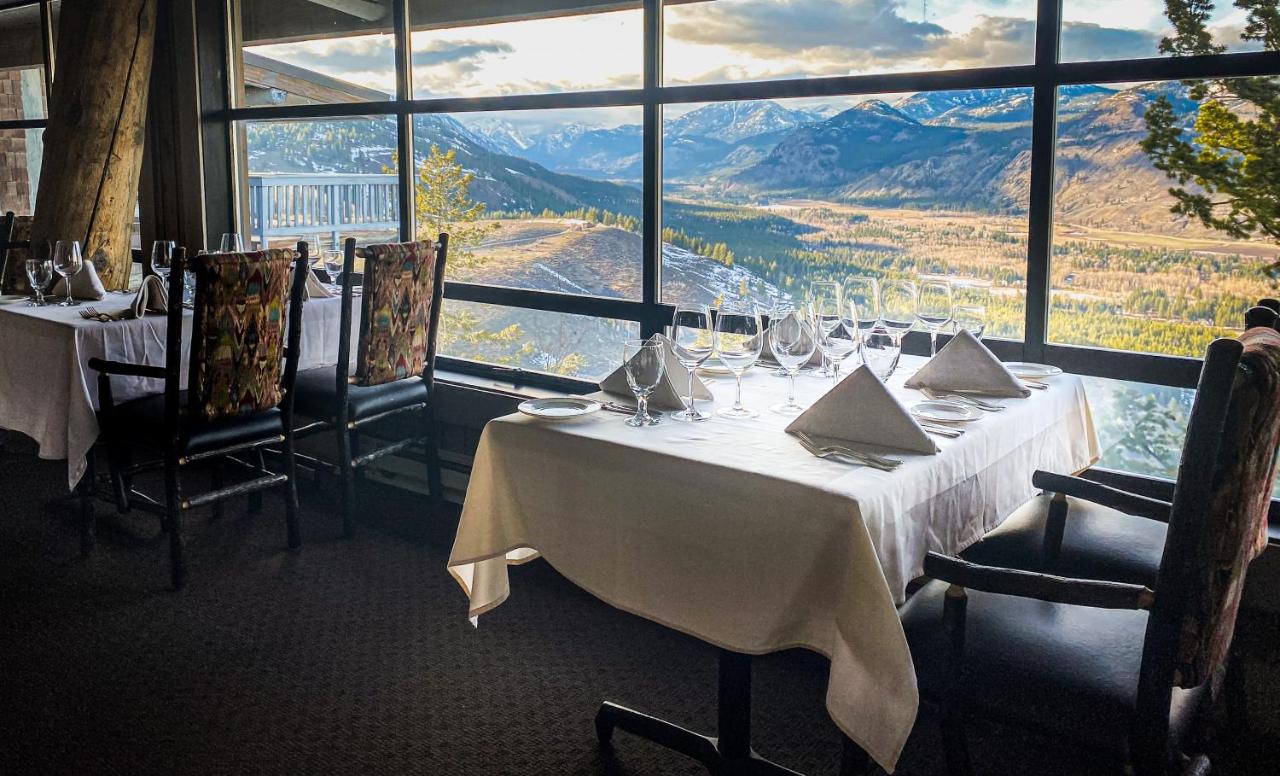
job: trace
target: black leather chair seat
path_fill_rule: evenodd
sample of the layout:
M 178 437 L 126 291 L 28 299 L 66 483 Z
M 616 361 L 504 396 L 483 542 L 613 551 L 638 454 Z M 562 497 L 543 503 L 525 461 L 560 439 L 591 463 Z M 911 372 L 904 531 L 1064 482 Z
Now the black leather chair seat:
M 348 399 L 350 419 L 357 420 L 412 405 L 426 402 L 428 395 L 426 383 L 416 376 L 375 386 L 349 385 Z M 337 394 L 335 367 L 328 367 L 299 372 L 295 384 L 295 410 L 308 417 L 323 420 L 332 420 L 336 408 Z
M 1148 613 L 1140 611 L 1108 610 L 1048 603 L 1038 600 L 968 591 L 965 656 L 960 697 L 983 716 L 1085 743 L 1123 757 L 1136 712 L 1137 690 Z M 950 641 L 942 616 L 947 583 L 931 581 L 914 594 L 900 611 L 923 698 L 938 701 L 951 683 Z M 1187 730 L 1208 685 L 1194 690 L 1175 689 L 1171 709 L 1171 734 L 1178 738 Z
M 1068 497 L 1068 509 L 1061 553 L 1055 566 L 1047 564 L 1043 550 L 1043 540 L 1051 495 L 1043 494 L 1027 502 L 997 528 L 961 555 L 966 560 L 984 565 L 1040 571 L 1078 578 L 1098 579 L 1154 586 L 1163 553 L 1167 529 L 1164 523 L 1130 515 L 1086 501 Z
M 283 434 L 283 416 L 279 409 L 274 409 L 244 417 L 211 421 L 185 419 L 179 435 L 183 442 L 182 454 L 192 455 L 263 440 L 280 438 Z M 165 405 L 163 393 L 116 405 L 113 410 L 113 423 L 119 424 L 119 439 L 139 439 L 157 446 L 164 446 L 164 417 Z M 182 391 L 179 397 L 180 406 L 186 406 L 188 392 Z

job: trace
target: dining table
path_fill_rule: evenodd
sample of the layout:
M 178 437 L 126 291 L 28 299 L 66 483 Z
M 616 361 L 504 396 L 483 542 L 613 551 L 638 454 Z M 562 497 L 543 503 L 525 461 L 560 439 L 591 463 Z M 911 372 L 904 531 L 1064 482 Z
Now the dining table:
M 126 292 L 107 292 L 104 299 L 69 307 L 52 303 L 45 306 L 29 306 L 25 298 L 9 297 L 0 300 L 0 428 L 20 432 L 36 441 L 40 459 L 67 461 L 67 489 L 73 490 L 86 470 L 87 456 L 99 435 L 97 373 L 87 365 L 91 358 L 164 366 L 167 319 L 163 313 L 148 313 L 141 317 L 107 321 L 84 318 L 80 312 L 92 307 L 103 313 L 118 313 L 129 308 L 135 294 Z M 341 301 L 337 295 L 305 301 L 299 370 L 337 364 Z M 112 376 L 112 390 L 116 403 L 163 391 L 162 381 L 152 378 Z M 185 309 L 183 317 L 185 352 L 189 346 L 192 312 Z M 184 352 L 182 380 L 186 382 L 187 360 Z
M 665 720 L 605 701 L 596 713 L 596 732 L 604 743 L 618 727 L 695 757 L 714 770 L 791 773 L 750 750 L 750 656 L 801 647 L 831 659 L 825 706 L 835 724 L 881 766 L 892 773 L 915 720 L 919 699 L 911 656 L 896 612 L 930 551 L 957 554 L 981 538 L 1034 495 L 1033 471 L 1078 472 L 1098 461 L 1099 447 L 1084 386 L 1074 374 L 1053 375 L 1027 397 L 999 399 L 1004 408 L 964 424 L 960 436 L 936 436 L 938 453 L 930 455 L 885 448 L 876 451 L 903 462 L 892 472 L 814 456 L 784 430 L 793 419 L 767 410 L 786 396 L 788 382 L 758 365 L 743 376 L 743 401 L 759 415 L 745 420 L 715 417 L 691 424 L 664 419 L 656 426 L 631 428 L 623 415 L 602 411 L 560 421 L 515 414 L 489 421 L 480 439 L 448 567 L 467 597 L 472 622 L 509 599 L 509 566 L 541 557 L 567 579 L 613 606 L 720 647 L 720 726 L 715 736 L 697 734 Z M 926 359 L 905 355 L 885 387 L 906 408 L 926 397 L 902 384 Z M 809 405 L 833 387 L 832 379 L 803 373 L 794 381 L 800 402 Z M 733 402 L 733 378 L 709 377 L 714 400 L 699 407 L 710 412 Z

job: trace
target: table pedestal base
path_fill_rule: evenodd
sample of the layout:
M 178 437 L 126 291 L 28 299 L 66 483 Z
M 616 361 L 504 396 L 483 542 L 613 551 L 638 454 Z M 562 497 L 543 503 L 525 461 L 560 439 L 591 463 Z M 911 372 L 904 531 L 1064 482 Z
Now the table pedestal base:
M 726 650 L 721 650 L 719 660 L 718 736 L 704 736 L 667 721 L 606 701 L 602 704 L 595 718 L 596 733 L 602 745 L 609 745 L 615 729 L 621 729 L 698 760 L 712 773 L 727 776 L 802 776 L 798 773 L 760 757 L 750 748 L 750 708 L 751 656 Z

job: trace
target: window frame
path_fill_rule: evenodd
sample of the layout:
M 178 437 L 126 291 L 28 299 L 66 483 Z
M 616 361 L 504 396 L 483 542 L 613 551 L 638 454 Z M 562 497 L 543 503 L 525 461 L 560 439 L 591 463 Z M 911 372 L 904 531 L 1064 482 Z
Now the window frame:
M 56 58 L 55 53 L 56 41 L 54 36 L 52 6 L 53 0 L 17 0 L 14 2 L 0 3 L 0 12 L 33 6 L 39 6 L 42 61 L 41 65 L 45 90 L 46 109 L 43 117 L 36 119 L 0 120 L 0 130 L 31 129 L 46 129 L 48 125 L 48 104 L 52 96 L 52 92 Z M 39 182 L 32 181 L 33 186 Z
M 1047 340 L 1054 211 L 1053 191 L 1057 137 L 1057 89 L 1065 85 L 1280 75 L 1280 52 L 1246 52 L 1190 57 L 1165 57 L 1060 63 L 1061 0 L 1037 0 L 1034 58 L 1030 65 L 674 86 L 662 86 L 663 6 L 661 0 L 642 0 L 643 26 L 642 87 L 547 94 L 413 99 L 410 0 L 393 0 L 396 94 L 393 100 L 359 103 L 235 107 L 232 98 L 240 77 L 236 64 L 240 51 L 237 0 L 225 0 L 223 4 L 202 4 L 197 29 L 202 55 L 222 51 L 222 57 L 202 57 L 208 234 L 241 227 L 239 170 L 243 157 L 235 126 L 246 121 L 388 115 L 397 117 L 399 159 L 413 159 L 412 119 L 418 114 L 639 106 L 643 115 L 642 236 L 642 284 L 640 301 L 622 300 L 449 281 L 444 291 L 446 299 L 637 321 L 646 337 L 662 330 L 675 308 L 661 301 L 662 115 L 664 105 L 800 97 L 844 97 L 890 93 L 1009 87 L 1031 88 L 1033 96 L 1024 339 L 989 341 L 1000 358 L 1050 363 L 1074 373 L 1177 387 L 1195 387 L 1202 359 L 1052 343 Z M 449 369 L 560 389 L 587 388 L 590 382 L 440 356 L 441 365 Z M 399 169 L 401 240 L 413 236 L 414 165 L 401 163 Z M 907 352 L 927 354 L 927 337 L 914 331 L 905 342 Z

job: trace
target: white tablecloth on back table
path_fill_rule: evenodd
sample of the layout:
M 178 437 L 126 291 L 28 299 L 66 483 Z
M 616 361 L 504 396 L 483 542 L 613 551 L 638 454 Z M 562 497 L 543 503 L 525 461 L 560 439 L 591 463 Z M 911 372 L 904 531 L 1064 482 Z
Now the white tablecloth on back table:
M 0 305 L 0 428 L 16 430 L 36 440 L 41 459 L 68 460 L 68 485 L 73 488 L 84 472 L 86 455 L 97 437 L 97 373 L 86 366 L 92 357 L 142 364 L 163 366 L 167 325 L 164 314 L 149 314 L 139 319 L 103 323 L 82 319 L 79 313 L 86 305 L 113 312 L 127 307 L 133 295 L 111 292 L 104 301 L 87 303 L 80 307 L 28 307 L 21 301 Z M 309 299 L 304 308 L 300 370 L 337 363 L 340 298 Z M 160 380 L 116 376 L 111 380 L 116 403 L 163 390 Z M 184 313 L 185 334 L 190 334 L 191 313 Z M 189 345 L 189 336 L 184 336 L 184 346 Z
M 882 765 L 892 770 L 915 720 L 918 703 L 914 671 L 895 608 L 910 580 L 920 575 L 926 551 L 960 552 L 1032 496 L 1031 475 L 1036 468 L 1073 473 L 1097 461 L 1098 447 L 1082 382 L 1074 376 L 1053 377 L 1051 389 L 1006 402 L 1007 411 L 986 415 L 957 440 L 935 437 L 942 451 L 936 456 L 892 453 L 906 462 L 892 474 L 814 458 L 782 431 L 789 420 L 765 410 L 784 397 L 786 382 L 756 369 L 744 381 L 745 403 L 762 411 L 758 419 L 739 421 L 717 418 L 696 425 L 670 422 L 642 430 L 626 427 L 623 416 L 604 412 L 569 421 L 549 422 L 514 414 L 490 422 L 482 435 L 449 567 L 470 598 L 470 615 L 477 616 L 501 604 L 509 594 L 507 566 L 540 554 L 567 578 L 612 605 L 737 652 L 761 654 L 799 646 L 812 649 L 832 659 L 826 706 L 835 722 Z M 796 381 L 801 400 L 812 401 L 830 386 L 827 380 L 803 376 Z M 921 400 L 921 394 L 904 388 L 905 368 L 889 384 L 905 405 Z M 733 398 L 732 381 L 720 378 L 712 387 L 719 407 Z M 916 368 L 923 359 L 904 358 L 904 367 Z

